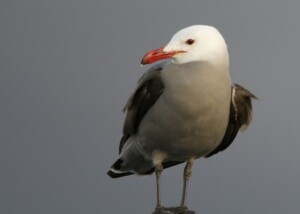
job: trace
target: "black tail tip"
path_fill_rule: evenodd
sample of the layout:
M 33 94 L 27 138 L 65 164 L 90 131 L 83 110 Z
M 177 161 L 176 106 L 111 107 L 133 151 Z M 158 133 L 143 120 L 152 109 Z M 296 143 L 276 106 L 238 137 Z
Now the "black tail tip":
M 133 174 L 132 172 L 122 172 L 122 169 L 121 171 L 123 161 L 120 157 L 111 167 L 111 168 L 107 173 L 107 175 L 111 177 L 112 178 L 117 178 L 127 176 Z
M 111 177 L 112 178 L 114 178 L 117 173 L 116 173 L 111 170 L 110 169 L 107 173 L 107 175 Z
M 117 173 L 111 170 L 110 169 L 107 173 L 107 175 L 111 177 L 112 178 L 117 178 L 126 176 L 134 174 L 131 172 Z

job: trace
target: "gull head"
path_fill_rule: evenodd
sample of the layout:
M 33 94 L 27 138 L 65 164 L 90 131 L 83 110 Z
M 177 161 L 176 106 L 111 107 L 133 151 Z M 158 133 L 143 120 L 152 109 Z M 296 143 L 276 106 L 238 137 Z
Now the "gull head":
M 158 49 L 150 51 L 143 57 L 141 64 L 149 64 L 163 59 L 167 59 L 171 58 L 174 63 L 181 64 L 197 61 L 203 61 L 214 62 L 222 60 L 228 60 L 228 55 L 227 46 L 225 41 L 223 37 L 217 29 L 211 26 L 203 25 L 194 25 L 183 29 L 177 32 L 171 39 L 167 45 Z

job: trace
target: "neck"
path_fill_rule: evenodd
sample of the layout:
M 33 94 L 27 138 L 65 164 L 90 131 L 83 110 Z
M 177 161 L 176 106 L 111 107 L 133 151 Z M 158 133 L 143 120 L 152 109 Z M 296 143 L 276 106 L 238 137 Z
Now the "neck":
M 206 55 L 202 60 L 201 58 L 201 63 L 210 67 L 214 67 L 216 71 L 217 70 L 221 70 L 220 69 L 224 71 L 229 72 L 229 56 L 227 51 L 227 47 L 226 49 L 224 48 L 223 50 L 217 49 L 217 51 L 213 52 L 210 53 L 212 54 Z

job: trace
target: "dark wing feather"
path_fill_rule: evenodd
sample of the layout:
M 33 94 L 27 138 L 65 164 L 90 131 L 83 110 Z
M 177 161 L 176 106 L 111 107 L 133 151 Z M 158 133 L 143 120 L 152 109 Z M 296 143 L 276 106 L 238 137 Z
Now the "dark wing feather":
M 256 99 L 258 98 L 249 91 L 240 85 L 236 84 L 233 84 L 232 89 L 232 100 L 230 106 L 230 112 L 228 125 L 224 136 L 222 141 L 218 147 L 207 155 L 205 157 L 207 158 L 219 152 L 224 150 L 229 147 L 235 138 L 239 130 L 243 130 L 248 126 L 251 121 L 252 117 L 252 104 L 251 99 Z
M 138 129 L 140 123 L 147 112 L 160 96 L 162 94 L 164 87 L 161 77 L 162 64 L 154 67 L 147 72 L 142 77 L 138 82 L 138 85 L 136 89 L 129 99 L 123 110 L 126 114 L 123 129 L 123 136 L 120 142 L 119 149 L 119 153 L 121 152 L 124 145 L 128 138 L 134 134 L 135 134 Z

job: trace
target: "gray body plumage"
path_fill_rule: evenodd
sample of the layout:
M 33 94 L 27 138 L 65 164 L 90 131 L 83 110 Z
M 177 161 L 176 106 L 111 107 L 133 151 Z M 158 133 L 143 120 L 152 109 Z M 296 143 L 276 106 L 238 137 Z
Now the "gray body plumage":
M 141 174 L 148 174 L 153 172 L 155 152 L 159 151 L 164 167 L 169 167 L 183 162 L 192 158 L 207 157 L 225 149 L 230 145 L 239 130 L 243 125 L 247 126 L 251 119 L 251 112 L 252 110 L 250 98 L 256 98 L 250 92 L 239 86 L 232 86 L 229 74 L 228 66 L 223 66 L 201 62 L 193 62 L 186 64 L 162 63 L 151 68 L 139 81 L 137 88 L 133 94 L 129 99 L 124 109 L 126 113 L 126 117 L 123 130 L 124 135 L 120 144 L 120 159 L 113 165 L 109 174 L 113 177 L 117 177 L 134 173 Z

